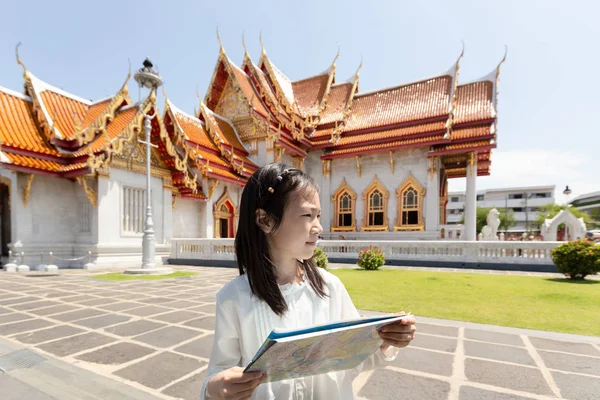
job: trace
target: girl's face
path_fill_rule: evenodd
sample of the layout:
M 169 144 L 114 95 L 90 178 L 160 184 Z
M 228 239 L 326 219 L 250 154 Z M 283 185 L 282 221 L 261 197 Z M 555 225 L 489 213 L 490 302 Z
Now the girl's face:
M 307 195 L 296 193 L 292 194 L 284 211 L 283 217 L 280 226 L 269 238 L 269 245 L 275 259 L 276 258 L 310 259 L 313 255 L 314 251 L 319 234 L 323 231 L 320 221 L 321 209 L 318 191 L 314 190 Z

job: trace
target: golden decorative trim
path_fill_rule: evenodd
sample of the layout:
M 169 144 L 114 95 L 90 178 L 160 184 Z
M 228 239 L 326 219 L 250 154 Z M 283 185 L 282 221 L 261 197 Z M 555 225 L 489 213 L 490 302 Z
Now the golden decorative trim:
M 336 121 L 334 130 L 331 136 L 330 143 L 337 144 L 341 138 L 341 135 L 346 125 L 350 115 L 353 99 L 358 90 L 358 86 L 361 67 L 362 69 L 363 61 L 361 57 L 361 61 L 359 66 L 357 69 L 354 77 L 353 86 L 351 90 L 350 95 L 345 105 L 343 113 L 341 122 L 339 123 Z
M 24 208 L 26 208 L 28 203 L 29 198 L 33 180 L 34 179 L 34 175 L 33 174 L 29 174 L 27 180 L 27 182 L 24 189 L 23 198 L 23 202 Z
M 389 192 L 385 187 L 378 179 L 377 175 L 375 175 L 370 185 L 363 191 L 362 196 L 364 204 L 364 216 L 361 225 L 361 231 L 389 231 L 387 207 L 389 196 Z M 383 225 L 373 225 L 369 224 L 369 216 L 370 212 L 383 212 Z M 376 190 L 380 192 L 382 196 L 382 205 L 381 209 L 377 209 L 371 208 L 371 196 Z
M 356 219 L 355 215 L 357 194 L 347 183 L 345 177 L 340 186 L 332 196 L 331 198 L 334 203 L 334 212 L 331 227 L 331 232 L 355 232 L 357 229 Z M 346 193 L 350 198 L 350 209 L 352 225 L 350 226 L 339 226 L 340 207 L 340 203 L 341 199 Z
M 428 176 L 430 180 L 433 180 L 436 173 L 437 173 L 439 166 L 439 158 L 434 156 L 435 157 L 428 157 L 427 162 L 428 160 Z
M 135 162 L 128 162 L 124 160 L 115 158 L 111 163 L 111 167 L 130 171 L 142 174 L 146 174 L 146 167 L 145 163 Z M 172 178 L 171 171 L 167 169 L 151 166 L 151 176 L 158 178 L 171 180 Z
M 91 188 L 87 186 L 87 180 L 86 178 L 82 176 L 78 176 L 76 179 L 78 183 L 82 186 L 87 197 L 91 205 L 95 208 L 96 208 L 97 202 L 97 193 Z
M 208 196 L 207 196 L 209 200 L 212 198 L 214 191 L 215 190 L 217 186 L 219 181 L 215 179 L 209 179 L 208 194 L 207 192 Z
M 304 158 L 300 157 L 292 157 L 292 163 L 294 167 L 301 170 L 303 167 L 304 162 Z
M 285 148 L 280 146 L 275 146 L 274 151 L 274 162 L 281 162 L 282 157 L 285 152 Z
M 332 160 L 322 160 L 322 174 L 324 178 L 327 178 L 330 174 L 331 176 L 332 168 Z
M 477 153 L 475 152 L 471 152 L 468 154 L 467 165 L 467 174 L 469 174 L 472 176 L 476 176 L 477 174 Z
M 361 177 L 361 169 L 360 160 L 360 156 L 356 156 L 356 160 L 357 170 L 358 176 Z
M 233 226 L 233 232 L 228 232 L 230 237 L 235 237 L 235 232 L 236 228 L 235 223 L 235 217 L 237 214 L 237 209 L 230 196 L 228 192 L 228 187 L 226 186 L 223 193 L 217 202 L 213 206 L 214 228 L 214 238 L 220 238 L 221 231 L 220 220 L 223 219 L 227 219 L 229 224 L 230 221 Z M 229 203 L 233 211 L 228 211 L 226 212 L 221 210 L 222 206 L 227 207 L 225 203 Z
M 397 205 L 397 214 L 394 226 L 394 231 L 423 231 L 424 229 L 423 209 L 424 203 L 424 199 L 426 191 L 424 187 L 415 179 L 413 175 L 409 171 L 409 175 L 399 187 L 396 191 Z M 402 224 L 402 215 L 405 210 L 416 211 L 418 212 L 418 223 L 409 225 L 407 224 Z M 405 202 L 405 195 L 408 190 L 412 190 L 416 196 L 416 208 L 408 208 Z
M 174 210 L 176 205 L 177 199 L 178 201 L 179 196 L 175 195 L 173 195 L 172 198 L 172 210 Z
M 394 174 L 395 170 L 395 166 L 393 156 L 393 151 L 391 151 L 389 152 L 390 160 L 390 164 L 392 175 Z

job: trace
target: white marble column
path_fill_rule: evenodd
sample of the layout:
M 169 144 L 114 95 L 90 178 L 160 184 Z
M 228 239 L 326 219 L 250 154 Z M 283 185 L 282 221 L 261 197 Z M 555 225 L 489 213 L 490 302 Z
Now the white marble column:
M 477 167 L 477 153 L 470 153 L 468 157 L 466 172 L 466 177 L 467 181 L 466 188 L 465 211 L 465 225 L 463 233 L 463 239 L 466 241 L 475 241 L 477 233 L 476 230 L 476 208 L 477 204 L 476 199 L 476 189 Z
M 439 224 L 439 159 L 436 157 L 428 157 L 428 167 L 427 182 L 425 200 L 425 231 L 437 231 Z

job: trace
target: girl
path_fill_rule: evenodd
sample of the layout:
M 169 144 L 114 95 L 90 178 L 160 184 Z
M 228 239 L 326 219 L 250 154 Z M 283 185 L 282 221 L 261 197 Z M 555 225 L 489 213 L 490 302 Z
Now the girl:
M 258 373 L 243 373 L 243 367 L 247 365 L 273 328 L 295 329 L 326 323 L 360 317 L 341 281 L 335 276 L 317 267 L 312 258 L 318 236 L 321 235 L 319 190 L 312 178 L 300 170 L 278 163 L 264 166 L 252 175 L 242 193 L 238 230 L 235 240 L 235 248 L 240 276 L 227 284 L 216 296 L 216 322 L 213 348 L 201 394 L 201 399 L 282 399 L 345 400 L 353 398 L 352 381 L 347 370 L 319 375 L 261 384 L 265 377 Z M 383 327 L 380 333 L 383 343 L 378 351 L 356 368 L 357 372 L 382 367 L 396 357 L 399 347 L 404 347 L 412 340 L 415 330 L 413 316 Z

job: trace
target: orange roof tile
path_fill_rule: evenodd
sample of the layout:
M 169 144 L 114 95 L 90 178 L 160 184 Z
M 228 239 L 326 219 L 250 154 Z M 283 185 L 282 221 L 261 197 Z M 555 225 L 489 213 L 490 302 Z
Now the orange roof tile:
M 237 82 L 240 88 L 250 103 L 251 101 L 253 109 L 265 116 L 270 115 L 266 108 L 263 104 L 261 99 L 259 95 L 255 90 L 253 85 L 248 75 L 229 60 L 228 61 L 232 71 Z
M 261 93 L 267 98 L 269 103 L 275 107 L 277 112 L 284 115 L 289 118 L 286 111 L 284 107 L 277 98 L 273 89 L 269 83 L 266 76 L 264 72 L 254 65 L 252 61 L 248 59 L 245 63 L 248 67 L 255 78 L 258 84 L 258 88 Z
M 491 135 L 491 125 L 487 125 L 483 126 L 472 127 L 452 129 L 452 140 L 471 138 L 476 138 L 484 136 L 488 136 Z
M 97 152 L 101 150 L 105 144 L 108 136 L 108 140 L 112 140 L 122 133 L 125 128 L 132 122 L 136 114 L 139 111 L 137 106 L 131 106 L 119 111 L 118 112 L 115 117 L 108 125 L 106 129 L 106 135 L 102 134 L 99 136 L 87 146 L 76 152 L 73 156 L 78 156 L 90 153 L 90 151 Z
M 62 135 L 64 140 L 72 140 L 76 138 L 74 137 L 76 123 L 81 123 L 84 119 L 88 110 L 88 105 L 69 97 L 47 90 L 40 93 L 40 97 L 50 117 L 54 122 L 54 126 Z
M 329 80 L 329 73 L 326 73 L 292 83 L 292 88 L 299 110 L 303 116 L 314 116 L 318 114 L 319 107 L 327 89 L 327 85 Z
M 23 156 L 23 155 L 5 152 L 4 155 L 8 160 L 8 164 L 25 167 L 52 172 L 59 172 L 64 165 L 54 161 L 50 161 L 34 157 L 27 156 Z
M 310 140 L 314 143 L 317 141 L 327 138 L 327 141 L 331 136 L 331 135 L 335 129 L 335 127 L 332 128 L 320 129 L 319 129 L 314 132 L 310 138 Z
M 451 143 L 446 145 L 442 145 L 434 151 L 458 150 L 466 149 L 470 149 L 479 147 L 490 146 L 490 140 L 484 140 L 482 141 L 478 141 L 459 143 Z
M 81 126 L 86 127 L 97 119 L 108 106 L 113 98 L 109 98 L 95 103 L 90 106 L 85 117 Z
M 58 153 L 53 147 L 49 147 L 44 140 L 37 126 L 37 122 L 33 114 L 31 99 L 12 91 L 0 87 L 0 139 L 2 145 L 18 148 L 44 154 L 53 155 L 58 155 Z
M 320 124 L 322 125 L 342 120 L 344 111 L 351 94 L 353 86 L 353 83 L 349 82 L 337 85 L 332 85 L 323 114 L 320 120 Z
M 335 146 L 341 146 L 345 145 L 378 140 L 394 138 L 400 138 L 404 136 L 437 131 L 445 130 L 445 122 L 443 121 L 429 123 L 400 128 L 367 133 L 356 135 L 344 135 Z M 329 140 L 314 141 L 315 146 L 316 145 L 329 143 Z
M 378 151 L 386 151 L 391 148 L 418 144 L 427 145 L 427 143 L 442 140 L 444 135 L 437 135 L 431 136 L 418 138 L 401 140 L 380 144 L 370 145 L 334 150 L 325 154 L 324 156 L 329 156 L 340 155 L 359 152 L 364 153 Z
M 454 116 L 454 124 L 469 122 L 494 118 L 494 113 L 492 101 L 493 97 L 493 83 L 489 81 L 482 81 L 458 86 L 457 90 L 456 105 Z
M 453 78 L 447 75 L 442 76 L 419 82 L 397 87 L 364 94 L 355 95 L 352 105 L 352 112 L 344 131 L 350 131 L 425 119 L 447 115 L 450 102 Z

